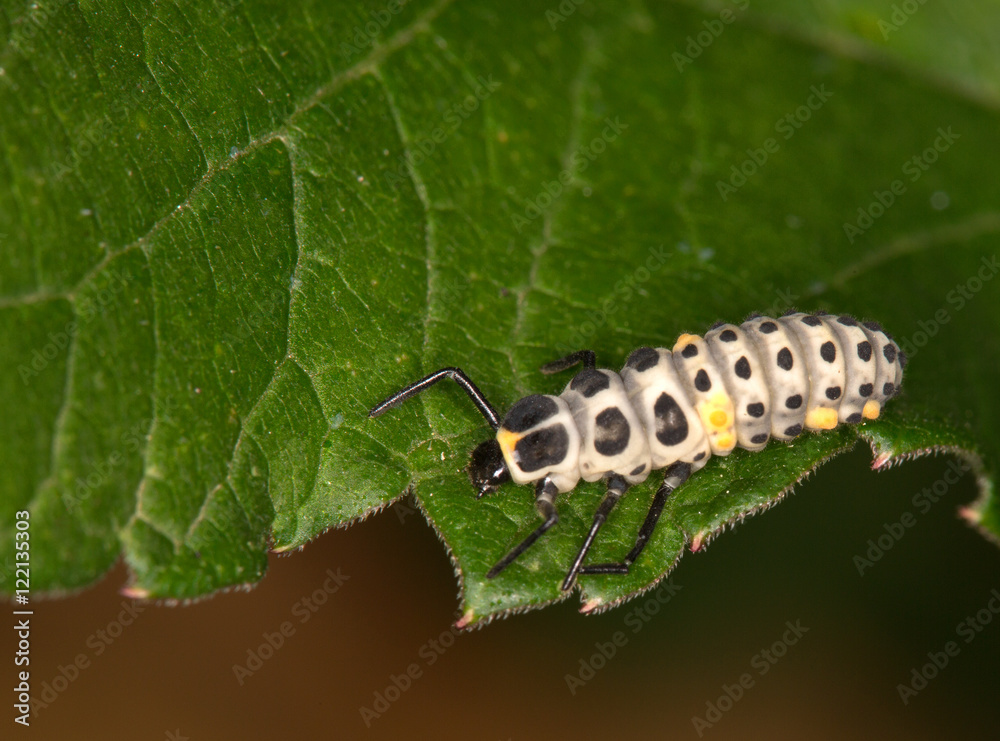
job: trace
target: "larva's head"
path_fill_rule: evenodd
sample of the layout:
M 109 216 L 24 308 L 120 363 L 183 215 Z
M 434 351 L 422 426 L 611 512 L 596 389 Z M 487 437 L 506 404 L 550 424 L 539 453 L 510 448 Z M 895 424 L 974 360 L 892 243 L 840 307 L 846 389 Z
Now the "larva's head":
M 468 470 L 470 478 L 477 491 L 477 498 L 496 491 L 502 484 L 512 480 L 497 438 L 492 438 L 478 445 L 472 453 Z
M 532 395 L 517 401 L 510 409 L 500 424 L 495 439 L 481 445 L 474 451 L 470 474 L 482 494 L 497 488 L 485 476 L 491 469 L 492 461 L 499 457 L 497 471 L 502 464 L 504 481 L 511 479 L 518 484 L 532 483 L 551 475 L 557 477 L 558 481 L 554 481 L 561 491 L 569 491 L 579 478 L 578 463 L 580 440 L 567 403 L 558 397 L 541 395 Z

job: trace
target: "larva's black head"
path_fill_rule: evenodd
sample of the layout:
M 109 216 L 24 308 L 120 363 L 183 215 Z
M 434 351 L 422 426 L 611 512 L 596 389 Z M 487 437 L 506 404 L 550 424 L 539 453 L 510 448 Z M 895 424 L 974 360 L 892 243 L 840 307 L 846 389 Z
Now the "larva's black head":
M 503 483 L 511 480 L 510 474 L 496 438 L 492 438 L 478 445 L 472 453 L 468 470 L 471 481 L 477 491 L 477 498 L 496 491 Z

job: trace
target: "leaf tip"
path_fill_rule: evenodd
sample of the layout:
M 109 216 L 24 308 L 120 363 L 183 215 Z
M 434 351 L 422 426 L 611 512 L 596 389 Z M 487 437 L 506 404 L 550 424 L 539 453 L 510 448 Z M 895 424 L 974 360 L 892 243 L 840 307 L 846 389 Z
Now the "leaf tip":
M 976 509 L 973 505 L 965 506 L 959 508 L 958 515 L 971 525 L 976 526 L 980 526 L 982 519 L 982 512 Z
M 121 594 L 126 597 L 132 599 L 147 599 L 150 595 L 149 590 L 133 585 L 123 587 L 120 591 Z
M 878 471 L 891 464 L 892 458 L 891 453 L 885 452 L 879 452 L 874 458 L 871 465 L 872 470 Z
M 691 543 L 690 550 L 692 552 L 696 552 L 700 550 L 704 544 L 708 533 L 703 530 L 695 535 Z
M 587 600 L 586 600 L 580 608 L 580 613 L 587 614 L 604 604 L 604 600 L 599 598 L 592 598 Z
M 455 624 L 455 627 L 461 630 L 466 628 L 475 621 L 475 615 L 474 610 L 469 608 Z

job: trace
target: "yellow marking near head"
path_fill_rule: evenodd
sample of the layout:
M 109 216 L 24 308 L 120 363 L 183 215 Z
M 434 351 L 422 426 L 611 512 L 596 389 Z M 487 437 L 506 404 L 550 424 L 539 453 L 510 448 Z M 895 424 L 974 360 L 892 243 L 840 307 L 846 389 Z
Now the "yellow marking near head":
M 518 441 L 521 439 L 522 435 L 503 428 L 497 432 L 497 439 L 504 457 L 509 461 L 512 453 Z
M 678 338 L 673 348 L 673 352 L 678 352 L 691 343 L 701 339 L 701 337 L 697 335 L 687 334 L 681 334 Z
M 868 400 L 864 405 L 862 414 L 867 419 L 876 419 L 879 417 L 881 408 L 879 402 L 872 400 Z
M 806 418 L 806 426 L 813 429 L 832 429 L 836 427 L 838 422 L 838 418 L 836 410 L 828 407 L 816 407 L 808 412 Z

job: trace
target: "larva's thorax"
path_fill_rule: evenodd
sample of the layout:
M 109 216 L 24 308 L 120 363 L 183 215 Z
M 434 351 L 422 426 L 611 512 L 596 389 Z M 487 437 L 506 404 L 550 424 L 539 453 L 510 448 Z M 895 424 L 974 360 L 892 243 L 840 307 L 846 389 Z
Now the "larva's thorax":
M 899 392 L 904 360 L 892 340 L 876 324 L 861 324 L 849 316 L 792 314 L 776 319 L 757 315 L 740 325 L 718 324 L 703 336 L 682 334 L 672 349 L 642 347 L 631 353 L 620 374 L 610 370 L 587 368 L 577 374 L 559 396 L 533 395 L 518 401 L 503 419 L 496 437 L 514 482 L 527 483 L 550 477 L 561 493 L 573 489 L 581 478 L 593 482 L 612 472 L 624 478 L 630 486 L 641 482 L 653 471 L 681 461 L 695 470 L 705 465 L 710 455 L 727 455 L 737 446 L 756 452 L 772 438 L 789 441 L 806 429 L 818 431 L 879 417 L 883 403 Z

